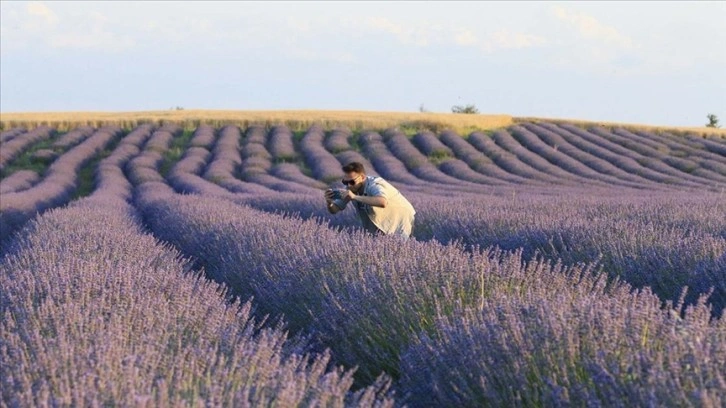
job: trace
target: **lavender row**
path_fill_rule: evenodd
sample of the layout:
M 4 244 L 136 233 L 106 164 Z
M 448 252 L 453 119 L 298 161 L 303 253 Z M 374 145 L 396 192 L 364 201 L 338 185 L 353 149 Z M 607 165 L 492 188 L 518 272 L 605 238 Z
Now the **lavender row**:
M 341 179 L 343 175 L 341 168 L 341 163 L 339 163 L 335 156 L 325 148 L 324 143 L 326 137 L 324 129 L 318 126 L 312 126 L 303 137 L 300 143 L 300 148 L 305 162 L 311 170 L 313 177 L 326 183 L 332 183 Z M 332 143 L 333 151 L 337 151 L 340 148 Z M 338 132 L 341 138 L 346 134 Z
M 324 146 L 326 150 L 333 154 L 336 154 L 347 150 L 351 150 L 352 148 L 349 140 L 351 136 L 350 130 L 345 128 L 336 128 L 329 132 L 326 136 L 324 140 Z
M 621 146 L 601 137 L 572 125 L 562 124 L 564 125 L 541 124 L 541 126 L 556 132 L 572 144 L 589 153 L 599 157 L 634 175 L 666 185 L 678 186 L 678 179 L 670 175 L 664 174 L 649 167 L 641 160 L 636 157 L 632 157 L 628 149 Z
M 164 159 L 163 154 L 169 150 L 173 137 L 181 130 L 176 126 L 170 126 L 166 125 L 158 129 L 154 130 L 142 148 L 142 152 L 129 161 L 123 169 L 130 183 L 135 186 L 143 183 L 154 182 L 160 185 L 164 185 L 166 190 L 172 190 L 167 184 L 163 176 L 159 173 L 158 169 Z
M 500 146 L 490 137 L 480 132 L 474 132 L 469 135 L 468 142 L 483 154 L 491 159 L 497 166 L 510 173 L 523 178 L 533 180 L 537 183 L 546 183 L 552 185 L 561 185 L 565 180 L 534 168 L 528 163 L 520 159 L 515 153 L 511 152 Z
M 676 140 L 686 146 L 687 152 L 693 160 L 697 160 L 697 162 L 701 168 L 708 170 L 721 176 L 726 176 L 726 162 L 723 156 L 708 150 L 702 145 L 690 141 L 682 136 L 677 136 L 667 133 L 663 133 L 662 136 L 667 137 L 672 140 Z M 643 132 L 647 137 L 651 134 Z
M 653 149 L 647 146 L 641 145 L 625 137 L 617 135 L 601 127 L 594 127 L 589 129 L 589 131 L 600 137 L 623 147 L 625 155 L 635 160 L 644 166 L 670 177 L 676 184 L 688 187 L 697 188 L 705 186 L 703 181 L 671 166 L 663 162 L 659 157 L 659 153 Z
M 42 141 L 48 140 L 57 132 L 53 128 L 46 126 L 41 126 L 24 133 L 20 134 L 2 143 L 2 149 L 0 149 L 0 171 L 4 170 L 11 161 L 35 144 Z
M 24 128 L 13 128 L 0 132 L 0 143 L 4 143 L 26 132 L 28 130 Z
M 217 131 L 213 126 L 205 124 L 200 124 L 195 130 L 191 140 L 190 139 L 189 145 L 192 146 L 202 147 L 208 149 L 213 145 L 217 137 Z
M 403 242 L 394 239 L 375 240 L 362 233 L 339 233 L 311 220 L 303 222 L 294 218 L 263 213 L 230 203 L 197 196 L 175 196 L 167 199 L 143 200 L 140 206 L 156 235 L 204 261 L 205 269 L 217 280 L 224 281 L 242 297 L 254 297 L 262 314 L 283 315 L 294 332 L 306 332 L 315 337 L 326 347 L 331 347 L 335 361 L 348 366 L 359 366 L 359 378 L 369 381 L 378 377 L 384 370 L 392 375 L 399 371 L 396 362 L 399 351 L 413 334 L 417 333 L 426 319 L 416 315 L 432 308 L 439 295 L 425 284 L 425 276 L 436 276 L 442 283 L 448 280 L 452 288 L 470 288 L 479 278 L 465 276 L 467 272 L 473 273 L 470 255 L 435 243 Z M 339 248 L 354 248 L 367 254 L 365 262 L 357 261 Z M 418 278 L 413 281 L 409 279 L 414 272 Z M 400 328 L 392 333 L 390 327 Z M 285 231 L 284 240 L 279 234 Z
M 434 165 L 429 162 L 427 157 L 417 150 L 410 140 L 403 133 L 393 130 L 389 130 L 384 133 L 384 142 L 389 149 L 397 158 L 403 162 L 410 173 L 423 180 L 446 185 L 458 185 L 467 186 L 472 188 L 477 186 L 472 183 L 468 183 L 442 173 Z
M 706 180 L 712 185 L 723 184 L 726 180 L 726 166 L 721 158 L 705 149 L 696 149 L 683 144 L 668 140 L 662 136 L 648 132 L 633 132 L 617 128 L 613 131 L 619 135 L 628 137 L 638 141 L 650 141 L 658 144 L 653 157 L 657 157 L 665 163 L 689 175 L 696 176 L 700 179 L 703 184 Z M 716 173 L 707 167 L 715 166 L 725 174 Z M 710 183 L 715 180 L 718 183 Z
M 520 160 L 540 172 L 556 177 L 561 183 L 564 182 L 570 184 L 583 185 L 602 185 L 602 183 L 582 177 L 567 171 L 553 164 L 539 155 L 529 150 L 513 137 L 509 131 L 505 130 L 500 130 L 493 134 L 492 139 L 497 145 L 513 154 Z
M 210 406 L 318 405 L 323 406 L 393 406 L 393 401 L 385 395 L 386 381 L 353 393 L 352 371 L 329 367 L 330 354 L 310 354 L 302 340 L 289 338 L 282 328 L 267 328 L 252 318 L 252 305 L 226 302 L 226 290 L 200 277 L 178 253 L 141 231 L 127 214 L 130 208 L 125 202 L 106 196 L 85 199 L 68 208 L 49 212 L 33 223 L 20 240 L 18 252 L 0 263 L 0 281 L 4 290 L 0 295 L 2 348 L 0 371 L 2 404 L 9 406 Z
M 657 141 L 666 147 L 670 152 L 680 156 L 686 156 L 690 159 L 695 160 L 703 159 L 708 160 L 722 160 L 721 156 L 706 149 L 702 144 L 696 143 L 685 137 L 666 132 L 655 132 L 642 130 L 640 131 L 631 131 L 631 133 L 644 138 Z
M 425 132 L 420 132 L 413 136 L 411 143 L 425 155 L 430 157 L 433 156 L 438 158 L 445 157 L 450 157 L 454 155 L 453 151 L 448 147 L 433 133 L 424 131 Z
M 291 132 L 286 127 L 275 127 L 270 132 L 269 141 L 265 128 L 260 126 L 250 126 L 246 132 L 241 149 L 242 163 L 240 167 L 241 176 L 243 180 L 252 183 L 256 183 L 274 191 L 300 193 L 308 192 L 313 188 L 272 176 L 268 173 L 273 168 L 272 157 L 265 144 L 275 144 L 277 151 L 278 159 L 295 157 L 297 153 L 290 153 L 289 148 L 294 152 Z
M 95 189 L 91 196 L 112 197 L 122 200 L 126 202 L 130 202 L 133 195 L 133 188 L 126 175 L 124 170 L 128 162 L 139 154 L 142 148 L 149 139 L 154 131 L 154 127 L 148 124 L 144 124 L 137 127 L 121 139 L 116 147 L 110 155 L 100 161 L 95 176 Z
M 292 131 L 286 126 L 282 125 L 278 125 L 271 128 L 268 136 L 266 146 L 275 161 L 287 161 L 296 159 L 298 155 L 294 143 Z
M 176 196 L 142 204 L 155 233 L 190 254 L 196 254 L 210 273 L 243 296 L 254 296 L 262 314 L 285 315 L 292 330 L 307 333 L 332 351 L 333 360 L 346 366 L 359 366 L 358 377 L 363 383 L 374 380 L 383 371 L 400 380 L 395 387 L 399 395 L 414 406 L 433 404 L 472 406 L 510 404 L 525 398 L 536 404 L 576 404 L 585 399 L 605 405 L 624 395 L 652 398 L 653 404 L 690 404 L 703 397 L 718 403 L 726 391 L 723 375 L 723 320 L 711 320 L 709 310 L 702 304 L 678 319 L 679 308 L 660 309 L 660 299 L 648 291 L 632 294 L 629 285 L 610 283 L 590 266 L 563 267 L 539 259 L 525 260 L 521 252 L 507 253 L 494 250 L 468 253 L 455 246 L 443 246 L 433 242 L 404 241 L 337 232 L 311 220 L 305 221 L 263 213 L 204 197 Z M 696 353 L 700 369 L 674 370 L 672 364 L 686 364 Z M 366 258 L 352 258 L 339 248 L 358 248 Z M 583 336 L 573 340 L 566 324 L 575 323 Z M 610 372 L 609 380 L 582 374 Z M 466 315 L 466 310 L 476 311 L 484 316 Z M 541 313 L 553 314 L 547 321 Z M 481 344 L 479 348 L 461 348 Z
M 646 136 L 620 128 L 613 129 L 614 134 L 637 143 L 646 144 L 646 146 L 654 146 L 654 149 L 648 149 L 647 156 L 657 158 L 672 167 L 686 174 L 687 177 L 696 182 L 705 183 L 706 179 L 710 181 L 712 175 L 710 171 L 701 169 L 699 164 L 690 157 L 686 158 L 682 157 L 683 153 L 687 153 L 680 149 L 677 151 L 672 151 L 668 143 L 662 141 L 655 135 Z
M 538 184 L 537 180 L 530 180 L 509 172 L 498 166 L 488 157 L 474 147 L 459 135 L 452 131 L 443 131 L 440 136 L 441 142 L 451 149 L 455 156 L 465 163 L 473 170 L 490 178 L 504 182 L 520 184 Z
M 327 184 L 303 173 L 299 165 L 291 163 L 278 163 L 271 168 L 269 173 L 276 178 L 294 183 L 300 186 L 304 186 L 321 192 L 327 187 Z
M 116 127 L 107 127 L 99 130 L 83 142 L 67 152 L 51 164 L 43 180 L 29 189 L 18 192 L 5 194 L 0 205 L 0 228 L 3 238 L 8 237 L 30 219 L 40 212 L 66 203 L 70 200 L 78 185 L 78 173 L 82 166 L 100 153 L 103 149 L 120 136 L 121 130 Z
M 496 246 L 508 250 L 523 249 L 528 258 L 538 253 L 550 259 L 572 264 L 580 262 L 599 262 L 605 272 L 640 288 L 649 286 L 664 299 L 676 299 L 685 285 L 690 288 L 687 300 L 692 303 L 699 295 L 714 290 L 709 302 L 718 316 L 726 306 L 726 242 L 726 224 L 721 214 L 726 213 L 726 206 L 717 194 L 693 194 L 657 193 L 635 195 L 613 190 L 603 190 L 602 195 L 595 195 L 592 189 L 584 196 L 582 191 L 575 190 L 550 197 L 536 193 L 520 193 L 513 196 L 483 197 L 475 201 L 468 197 L 420 197 L 414 192 L 409 198 L 417 207 L 417 218 L 413 236 L 421 240 L 434 239 L 443 243 L 456 242 L 470 248 Z
M 692 141 L 696 142 L 702 146 L 707 150 L 716 154 L 726 157 L 726 145 L 722 142 L 717 141 L 717 139 L 713 138 L 698 138 L 694 136 L 688 136 L 687 138 Z
M 267 188 L 258 184 L 241 181 L 236 176 L 242 164 L 242 158 L 240 150 L 240 145 L 241 133 L 239 128 L 235 126 L 225 126 L 220 131 L 219 137 L 214 144 L 211 161 L 203 172 L 203 178 L 220 186 L 234 193 L 240 193 L 259 194 L 272 191 Z
M 93 134 L 95 130 L 92 126 L 81 126 L 80 127 L 73 129 L 68 132 L 64 134 L 59 136 L 52 144 L 53 148 L 65 149 L 69 148 L 78 144 Z
M 545 131 L 538 132 L 527 125 L 512 127 L 512 134 L 527 148 L 561 168 L 573 174 L 595 181 L 601 181 L 608 184 L 625 186 L 633 188 L 642 188 L 641 184 L 629 180 L 626 173 L 625 181 L 614 174 L 623 175 L 617 172 L 615 167 L 604 161 L 596 159 L 576 149 L 565 143 L 561 145 L 553 141 L 561 142 L 565 140 L 558 140 L 556 135 L 549 134 Z M 545 138 L 551 144 L 546 143 Z
M 723 406 L 726 402 L 726 349 L 722 346 L 726 340 L 726 321 L 709 321 L 709 309 L 701 302 L 685 309 L 679 304 L 661 309 L 660 300 L 648 290 L 631 293 L 623 286 L 607 287 L 604 282 L 587 278 L 580 282 L 574 274 L 571 290 L 547 290 L 548 281 L 493 293 L 478 307 L 441 317 L 432 333 L 422 333 L 402 356 L 402 387 L 411 406 L 447 406 L 470 407 L 495 406 L 624 406 Z
M 23 191 L 26 190 L 36 184 L 41 178 L 37 172 L 30 170 L 19 170 L 0 181 L 0 194 L 5 194 Z

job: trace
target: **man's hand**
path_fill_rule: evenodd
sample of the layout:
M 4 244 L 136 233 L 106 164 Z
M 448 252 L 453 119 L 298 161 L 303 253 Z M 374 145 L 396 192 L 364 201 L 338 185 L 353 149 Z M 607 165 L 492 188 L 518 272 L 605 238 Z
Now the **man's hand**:
M 325 190 L 324 195 L 326 202 L 326 204 L 328 204 L 332 203 L 334 197 L 334 193 L 332 189 L 327 189 L 329 190 Z

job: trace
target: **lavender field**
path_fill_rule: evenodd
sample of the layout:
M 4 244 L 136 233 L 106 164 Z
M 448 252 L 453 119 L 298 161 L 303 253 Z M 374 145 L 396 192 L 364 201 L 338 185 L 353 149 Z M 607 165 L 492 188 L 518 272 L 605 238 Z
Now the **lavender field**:
M 590 407 L 724 407 L 726 399 L 726 139 L 715 136 L 539 122 L 523 122 L 491 132 L 407 131 L 395 128 L 362 131 L 314 126 L 299 132 L 282 125 L 268 126 L 145 124 L 133 128 L 81 126 L 66 132 L 49 127 L 4 129 L 0 134 L 0 407 L 54 406 L 499 407 L 585 406 Z M 342 186 L 342 165 L 357 160 L 401 190 L 417 210 L 412 240 L 366 235 L 352 209 L 332 217 L 324 207 L 323 189 Z

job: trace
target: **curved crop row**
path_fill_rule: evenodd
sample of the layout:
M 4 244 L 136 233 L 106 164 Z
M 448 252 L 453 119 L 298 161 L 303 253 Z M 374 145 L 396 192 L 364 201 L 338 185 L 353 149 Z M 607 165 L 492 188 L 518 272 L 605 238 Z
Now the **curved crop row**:
M 298 155 L 295 146 L 292 131 L 286 126 L 282 125 L 278 125 L 271 128 L 268 136 L 266 146 L 275 161 L 284 161 L 296 159 Z
M 13 128 L 0 132 L 0 143 L 4 143 L 26 132 L 28 130 L 24 128 Z
M 272 131 L 276 135 L 275 142 L 277 153 L 279 158 L 289 158 L 297 155 L 292 144 L 292 135 L 288 128 L 277 127 L 272 130 L 268 141 L 265 128 L 260 126 L 252 126 L 247 129 L 241 149 L 242 162 L 240 170 L 243 181 L 259 184 L 271 190 L 283 192 L 310 192 L 310 187 L 297 184 L 297 183 L 275 177 L 268 173 L 273 168 L 272 156 L 265 146 L 267 144 L 272 144 Z
M 415 134 L 411 140 L 411 143 L 425 155 L 429 157 L 441 158 L 452 157 L 454 154 L 452 150 L 448 147 L 433 133 L 424 131 Z
M 614 164 L 623 170 L 647 179 L 666 185 L 678 185 L 678 179 L 653 169 L 648 166 L 641 160 L 637 160 L 638 156 L 631 156 L 630 152 L 623 147 L 595 134 L 572 125 L 563 124 L 558 126 L 557 125 L 543 124 L 543 125 L 558 132 L 560 135 L 571 143 L 592 154 L 602 158 Z
M 349 139 L 352 133 L 347 129 L 341 128 L 336 128 L 327 134 L 324 140 L 324 146 L 330 153 L 335 154 L 348 150 L 352 149 Z
M 509 131 L 505 130 L 501 130 L 493 133 L 492 140 L 499 146 L 513 154 L 520 160 L 540 172 L 556 177 L 560 182 L 571 183 L 582 185 L 601 185 L 601 183 L 596 182 L 569 172 L 552 163 L 539 155 L 529 150 L 513 137 Z
M 335 182 L 341 179 L 343 174 L 341 169 L 341 165 L 333 154 L 324 147 L 325 135 L 324 129 L 318 126 L 312 126 L 304 135 L 300 143 L 300 148 L 305 162 L 312 172 L 313 177 L 327 184 Z
M 60 136 L 53 142 L 51 146 L 55 148 L 67 149 L 78 144 L 93 134 L 95 130 L 92 126 L 81 126 L 80 127 L 73 129 L 66 133 Z
M 622 147 L 626 156 L 632 158 L 642 165 L 669 177 L 672 183 L 687 187 L 700 188 L 704 187 L 704 181 L 694 177 L 665 163 L 658 158 L 660 154 L 658 151 L 647 146 L 642 146 L 625 137 L 617 135 L 610 131 L 600 127 L 594 127 L 589 130 L 595 134 L 609 141 Z
M 235 177 L 242 163 L 242 157 L 240 151 L 240 144 L 241 134 L 240 129 L 236 126 L 224 126 L 219 133 L 219 137 L 214 144 L 212 148 L 212 157 L 203 174 L 203 178 L 224 188 L 233 193 L 240 193 L 255 194 L 272 191 L 261 185 L 242 181 Z
M 15 136 L 7 141 L 2 143 L 2 149 L 0 149 L 0 171 L 2 171 L 9 163 L 23 152 L 35 144 L 42 141 L 50 139 L 56 132 L 53 128 L 46 126 L 42 126 L 32 130 Z
M 99 196 L 103 197 L 108 196 L 118 198 L 127 202 L 131 201 L 133 193 L 133 188 L 124 171 L 127 163 L 141 152 L 141 148 L 148 140 L 152 135 L 154 128 L 152 125 L 146 124 L 138 127 L 133 130 L 120 140 L 118 144 L 109 156 L 100 161 L 96 173 L 95 183 L 96 183 L 95 189 L 91 196 Z
M 682 138 L 678 138 L 672 139 L 666 136 L 657 134 L 650 132 L 627 132 L 638 140 L 650 140 L 659 142 L 663 148 L 659 149 L 657 157 L 665 163 L 675 168 L 691 175 L 699 177 L 703 181 L 714 181 L 718 183 L 726 183 L 726 161 L 717 155 L 712 153 L 705 149 L 699 149 L 683 142 Z M 666 149 L 667 153 L 662 152 Z
M 530 180 L 520 176 L 510 173 L 493 163 L 492 160 L 474 147 L 458 134 L 452 131 L 445 131 L 440 134 L 440 139 L 445 145 L 449 147 L 457 158 L 463 161 L 473 170 L 487 177 L 504 182 L 522 184 L 537 184 L 536 180 Z
M 426 181 L 448 185 L 459 185 L 471 187 L 477 187 L 474 183 L 466 182 L 447 175 L 438 170 L 433 164 L 429 162 L 427 157 L 423 155 L 403 133 L 394 130 L 390 130 L 384 133 L 384 141 L 389 150 L 400 160 L 404 163 L 409 172 L 419 178 Z
M 30 170 L 18 170 L 9 176 L 1 180 L 0 181 L 0 194 L 5 194 L 23 191 L 26 190 L 36 184 L 41 178 L 37 172 Z
M 527 146 L 561 167 L 573 173 L 581 176 L 603 181 L 610 184 L 638 188 L 643 188 L 642 180 L 632 176 L 604 160 L 597 158 L 571 145 L 563 138 L 557 134 L 546 129 L 532 125 L 524 124 L 517 128 L 516 132 L 523 140 L 527 139 Z M 534 137 L 538 137 L 541 141 L 537 142 Z
M 196 254 L 214 277 L 228 283 L 235 293 L 256 299 L 263 314 L 284 315 L 293 330 L 311 334 L 324 347 L 330 347 L 334 362 L 359 366 L 358 379 L 364 384 L 374 380 L 383 371 L 400 380 L 394 385 L 399 396 L 415 405 L 440 402 L 466 406 L 512 404 L 523 398 L 536 404 L 578 402 L 585 398 L 605 404 L 623 395 L 650 396 L 659 404 L 677 402 L 685 404 L 698 400 L 694 392 L 703 392 L 711 401 L 720 401 L 726 388 L 702 386 L 722 382 L 724 321 L 712 319 L 705 305 L 688 312 L 682 320 L 668 310 L 660 310 L 660 299 L 646 291 L 634 294 L 624 284 L 609 284 L 587 266 L 567 268 L 538 260 L 524 261 L 520 254 L 491 251 L 467 253 L 455 246 L 441 246 L 434 242 L 401 241 L 333 231 L 316 222 L 265 214 L 226 202 L 218 202 L 206 197 L 177 196 L 143 205 L 154 232 L 189 254 Z M 570 319 L 583 329 L 576 348 L 564 347 L 570 331 L 536 323 L 564 324 Z M 591 381 L 578 362 L 585 363 L 588 374 L 611 370 L 614 365 L 622 368 L 608 381 Z M 696 352 L 703 367 L 674 371 L 672 364 L 687 362 Z M 368 255 L 365 262 L 352 259 L 339 249 L 355 247 Z M 488 341 L 492 348 L 467 350 L 453 347 L 449 339 L 459 345 Z M 501 382 L 474 382 L 470 388 L 457 388 L 471 378 L 507 379 Z M 460 308 L 487 312 L 481 321 L 461 313 Z M 463 329 L 453 338 L 447 336 L 446 320 Z M 639 369 L 641 362 L 651 368 L 634 377 L 627 374 Z M 548 320 L 534 319 L 541 310 L 552 314 Z M 500 329 L 487 335 L 480 331 L 497 324 Z M 692 392 L 682 392 L 670 385 L 676 381 Z M 652 392 L 643 394 L 640 389 L 646 385 Z M 279 238 L 279 231 L 287 231 L 284 241 Z M 466 365 L 456 361 L 469 355 Z M 599 313 L 583 313 L 606 308 Z M 509 340 L 508 334 L 521 334 Z
M 354 393 L 350 391 L 353 383 L 352 372 L 328 367 L 330 356 L 305 353 L 300 340 L 289 339 L 282 328 L 265 328 L 253 319 L 250 304 L 227 303 L 224 289 L 199 277 L 178 253 L 143 233 L 128 214 L 130 210 L 125 202 L 108 197 L 83 199 L 71 207 L 44 214 L 20 239 L 16 254 L 4 259 L 0 267 L 0 281 L 4 290 L 0 294 L 0 331 L 2 339 L 0 374 L 2 404 L 9 406 L 82 405 L 97 406 L 195 406 L 208 405 L 243 406 L 295 405 L 346 406 L 392 406 L 393 401 L 384 395 L 386 384 L 382 382 Z
M 107 127 L 98 130 L 90 137 L 64 154 L 51 164 L 44 178 L 31 188 L 19 192 L 4 194 L 0 205 L 0 227 L 3 237 L 8 237 L 26 222 L 40 212 L 66 203 L 70 200 L 78 185 L 78 173 L 82 166 L 102 151 L 109 144 L 120 136 L 121 130 L 115 127 Z
M 720 155 L 726 157 L 726 143 L 719 142 L 714 138 L 700 138 L 693 136 L 688 136 L 688 139 L 702 145 L 705 149 L 709 151 Z
M 690 157 L 690 149 L 686 147 L 678 146 L 674 148 L 672 144 L 659 139 L 657 135 L 646 136 L 623 129 L 616 128 L 613 131 L 616 135 L 629 138 L 631 140 L 638 142 L 643 142 L 647 141 L 651 142 L 651 146 L 658 146 L 647 155 L 656 158 L 676 169 L 684 173 L 686 177 L 693 181 L 710 185 L 714 185 L 712 181 L 723 182 L 724 177 L 702 168 L 696 158 Z M 680 157 L 685 154 L 689 157 Z
M 474 132 L 469 135 L 468 139 L 469 143 L 482 153 L 493 161 L 499 167 L 510 173 L 520 177 L 554 185 L 559 185 L 563 184 L 563 180 L 546 173 L 537 170 L 525 161 L 522 160 L 513 153 L 501 147 L 490 137 L 480 132 Z

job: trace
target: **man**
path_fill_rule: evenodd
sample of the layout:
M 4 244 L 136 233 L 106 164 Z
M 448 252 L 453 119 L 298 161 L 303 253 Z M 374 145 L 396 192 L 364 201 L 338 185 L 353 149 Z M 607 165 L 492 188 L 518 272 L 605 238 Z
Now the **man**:
M 395 235 L 407 238 L 412 234 L 415 211 L 412 205 L 399 191 L 383 178 L 375 176 L 367 176 L 363 165 L 358 162 L 352 162 L 342 167 L 344 177 L 342 182 L 348 189 L 343 191 L 327 190 L 324 194 L 328 211 L 332 214 L 344 210 L 349 202 L 353 202 L 363 225 L 364 229 L 374 234 Z

